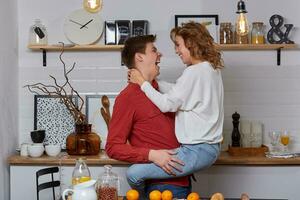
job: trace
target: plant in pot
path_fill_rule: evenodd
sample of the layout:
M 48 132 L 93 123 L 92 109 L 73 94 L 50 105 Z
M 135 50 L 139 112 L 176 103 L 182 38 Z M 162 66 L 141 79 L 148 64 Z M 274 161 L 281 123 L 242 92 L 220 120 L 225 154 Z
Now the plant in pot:
M 64 53 L 64 45 L 62 42 L 62 50 L 59 57 L 63 65 L 64 81 L 60 84 L 54 76 L 49 75 L 52 80 L 53 80 L 54 84 L 49 84 L 37 83 L 24 86 L 31 92 L 38 95 L 43 94 L 54 96 L 58 96 L 63 104 L 64 103 L 67 108 L 70 112 L 74 119 L 75 123 L 75 132 L 69 134 L 66 140 L 66 149 L 68 154 L 73 155 L 97 155 L 100 150 L 100 143 L 101 141 L 99 136 L 91 131 L 92 124 L 88 124 L 85 114 L 84 115 L 82 111 L 84 105 L 84 101 L 80 94 L 75 90 L 71 84 L 68 76 L 75 67 L 76 62 L 68 71 L 65 64 L 62 58 L 62 54 Z M 73 96 L 77 96 L 79 100 L 79 105 L 77 106 L 73 101 Z

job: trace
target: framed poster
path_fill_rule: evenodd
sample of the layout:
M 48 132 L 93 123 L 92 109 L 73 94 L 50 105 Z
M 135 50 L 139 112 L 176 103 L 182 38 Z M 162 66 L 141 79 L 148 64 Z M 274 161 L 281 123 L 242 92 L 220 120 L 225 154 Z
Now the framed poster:
M 59 96 L 45 95 L 34 95 L 34 130 L 45 130 L 46 135 L 45 137 L 44 144 L 60 144 L 63 150 L 66 148 L 66 137 L 74 131 L 75 127 L 75 121 L 73 117 Z M 77 107 L 78 104 L 78 98 L 74 96 L 75 97 L 70 97 Z
M 218 15 L 175 15 L 175 27 L 177 27 L 181 25 L 182 23 L 186 23 L 190 21 L 194 21 L 199 23 L 204 24 L 216 43 L 218 42 L 217 27 L 219 24 L 219 22 Z
M 102 140 L 101 145 L 101 149 L 104 149 L 108 131 L 108 128 L 106 123 L 101 113 L 101 107 L 105 107 L 102 105 L 102 101 L 101 99 L 104 94 L 100 94 L 98 95 L 87 95 L 86 98 L 86 115 L 88 122 L 88 123 L 92 124 L 92 131 L 98 134 Z M 105 96 L 107 96 L 109 101 L 109 107 L 110 115 L 112 115 L 114 103 L 116 98 L 117 94 L 109 94 Z

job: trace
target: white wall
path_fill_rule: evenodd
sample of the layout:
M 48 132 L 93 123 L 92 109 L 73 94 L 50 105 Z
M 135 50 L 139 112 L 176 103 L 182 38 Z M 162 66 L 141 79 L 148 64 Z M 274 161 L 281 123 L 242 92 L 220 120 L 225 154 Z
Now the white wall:
M 17 9 L 16 0 L 1 2 L 0 13 L 0 22 L 1 26 L 0 37 L 0 104 L 1 115 L 0 122 L 0 191 L 0 200 L 9 200 L 9 170 L 7 162 L 7 157 L 12 154 L 17 146 L 18 140 L 18 76 L 17 33 Z
M 282 66 L 276 66 L 276 51 L 258 51 L 224 52 L 224 58 L 226 66 L 223 73 L 225 92 L 225 120 L 224 133 L 229 134 L 232 129 L 231 116 L 234 111 L 238 111 L 243 119 L 260 120 L 265 124 L 265 133 L 270 130 L 289 129 L 293 135 L 293 149 L 300 151 L 300 133 L 300 61 L 298 51 L 282 51 Z M 66 41 L 62 28 L 64 17 L 73 10 L 82 8 L 82 0 L 53 0 L 49 1 L 31 0 L 18 1 L 18 23 L 19 57 L 15 60 L 13 49 L 15 42 L 13 35 L 14 31 L 5 31 L 1 28 L 0 36 L 1 44 L 1 75 L 0 86 L 1 98 L 0 105 L 8 120 L 0 120 L 1 143 L 8 145 L 7 141 L 14 142 L 13 129 L 18 126 L 12 127 L 6 123 L 17 124 L 17 120 L 10 113 L 17 113 L 16 109 L 15 94 L 8 98 L 7 93 L 13 93 L 13 89 L 18 82 L 19 102 L 19 143 L 30 141 L 29 133 L 33 128 L 33 95 L 26 90 L 22 88 L 23 85 L 40 81 L 47 82 L 49 74 L 60 75 L 62 66 L 59 61 L 57 52 L 48 53 L 48 67 L 42 67 L 42 57 L 40 53 L 31 51 L 27 49 L 29 27 L 33 24 L 34 18 L 40 18 L 47 27 L 49 35 L 49 43 L 53 44 L 59 41 Z M 180 74 L 183 68 L 182 64 L 173 51 L 173 46 L 169 39 L 169 31 L 174 26 L 174 14 L 218 14 L 221 22 L 235 20 L 235 12 L 237 0 L 228 0 L 224 1 L 214 0 L 132 0 L 128 1 L 106 0 L 101 14 L 104 20 L 115 19 L 146 19 L 150 21 L 150 32 L 158 35 L 157 45 L 164 56 L 161 63 L 161 77 L 170 80 L 175 80 Z M 69 67 L 75 60 L 77 64 L 71 76 L 75 88 L 82 93 L 92 93 L 119 92 L 126 84 L 126 69 L 120 65 L 120 52 L 67 52 L 63 55 Z M 298 0 L 283 1 L 279 0 L 252 0 L 247 2 L 249 21 L 263 21 L 268 27 L 268 21 L 271 15 L 279 14 L 285 17 L 286 23 L 292 23 L 296 27 L 291 36 L 296 43 L 300 43 L 299 26 L 300 14 L 298 10 L 300 4 Z M 16 21 L 12 11 L 3 7 L 11 7 L 11 1 L 6 1 L 5 6 L 1 6 L 1 14 L 0 22 L 9 28 L 15 30 L 14 23 L 7 23 L 8 16 L 12 17 L 12 22 Z M 7 155 L 7 150 L 15 145 L 10 145 L 5 148 L 1 145 L 1 155 Z M 17 81 L 14 75 L 17 71 L 15 67 L 17 60 L 19 61 L 19 76 Z M 0 169 L 0 178 L 5 173 L 6 168 L 2 165 Z M 0 195 L 3 189 L 0 181 Z M 236 178 L 234 182 L 239 183 L 240 179 Z M 238 175 L 244 170 L 237 170 Z M 266 135 L 264 143 L 268 143 Z M 2 60 L 7 60 L 4 64 Z M 99 42 L 103 44 L 103 40 Z
M 275 129 L 289 129 L 294 137 L 293 145 L 300 141 L 299 133 L 300 129 L 300 100 L 300 72 L 299 66 L 300 60 L 296 56 L 298 51 L 282 51 L 282 66 L 276 66 L 276 51 L 244 51 L 242 52 L 224 52 L 224 57 L 226 68 L 223 72 L 225 91 L 225 113 L 226 117 L 224 129 L 224 134 L 230 134 L 232 129 L 231 116 L 234 111 L 238 111 L 243 119 L 260 120 L 265 124 L 265 132 Z M 21 88 L 24 84 L 40 81 L 47 82 L 49 74 L 60 75 L 62 66 L 59 61 L 57 52 L 48 53 L 48 67 L 42 67 L 42 57 L 40 53 L 27 50 L 28 34 L 29 29 L 35 18 L 40 18 L 47 27 L 49 35 L 49 43 L 53 44 L 59 41 L 67 42 L 62 29 L 64 18 L 73 10 L 82 8 L 82 0 L 73 0 L 71 4 L 69 0 L 53 0 L 49 1 L 27 0 L 18 2 L 19 13 L 19 67 L 20 71 L 19 82 L 20 106 L 19 125 L 20 143 L 24 141 L 30 142 L 29 131 L 33 129 L 33 95 L 26 90 Z M 151 0 L 138 0 L 124 1 L 110 0 L 105 2 L 101 14 L 104 20 L 115 19 L 146 19 L 150 21 L 150 32 L 158 35 L 157 46 L 164 56 L 161 63 L 161 77 L 173 81 L 180 75 L 183 66 L 173 50 L 173 46 L 169 39 L 169 31 L 174 25 L 174 14 L 218 14 L 221 22 L 228 21 L 234 22 L 235 18 L 236 0 L 219 1 L 215 0 L 189 0 L 184 2 L 180 0 Z M 126 69 L 120 65 L 120 52 L 66 52 L 64 57 L 69 66 L 76 60 L 77 65 L 71 76 L 74 86 L 82 93 L 119 92 L 126 84 Z M 298 0 L 290 0 L 284 3 L 280 0 L 253 1 L 246 1 L 247 5 L 249 21 L 263 21 L 269 29 L 268 19 L 274 14 L 279 14 L 285 17 L 286 23 L 291 23 L 298 27 L 300 14 L 296 9 L 299 5 Z M 299 31 L 297 27 L 290 36 L 298 44 L 300 40 Z M 268 143 L 266 135 L 264 143 Z M 103 43 L 103 37 L 99 43 Z M 295 149 L 300 150 L 300 146 Z

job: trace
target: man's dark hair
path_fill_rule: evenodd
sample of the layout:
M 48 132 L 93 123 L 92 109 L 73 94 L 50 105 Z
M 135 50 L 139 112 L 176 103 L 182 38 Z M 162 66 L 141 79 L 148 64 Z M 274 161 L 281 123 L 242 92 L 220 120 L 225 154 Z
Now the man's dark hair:
M 145 53 L 146 45 L 147 43 L 151 43 L 155 42 L 156 36 L 154 35 L 146 35 L 142 36 L 138 36 L 129 38 L 125 41 L 124 49 L 123 47 L 122 54 L 122 60 L 125 65 L 130 69 L 134 68 L 134 58 L 136 53 Z

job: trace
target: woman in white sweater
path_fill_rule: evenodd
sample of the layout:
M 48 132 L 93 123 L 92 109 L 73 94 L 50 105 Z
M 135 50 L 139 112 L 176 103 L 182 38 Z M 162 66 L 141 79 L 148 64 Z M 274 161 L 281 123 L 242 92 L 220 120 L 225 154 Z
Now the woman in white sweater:
M 160 158 L 157 151 L 155 164 L 139 164 L 131 166 L 127 173 L 127 177 L 128 181 L 132 187 L 141 190 L 145 180 L 156 178 L 170 178 L 170 176 L 182 176 L 190 174 L 196 171 L 210 167 L 215 161 L 219 154 L 222 137 L 224 115 L 223 104 L 223 86 L 221 74 L 221 69 L 223 65 L 220 52 L 217 50 L 212 38 L 204 25 L 192 21 L 172 30 L 170 36 L 175 45 L 175 51 L 187 67 L 175 84 L 172 84 L 158 80 L 160 92 L 154 89 L 149 82 L 145 81 L 144 77 L 137 70 L 133 69 L 128 72 L 129 81 L 140 85 L 141 89 L 152 102 L 163 112 L 176 112 L 175 125 L 175 129 L 177 140 L 181 143 L 181 147 L 169 153 L 169 157 Z

